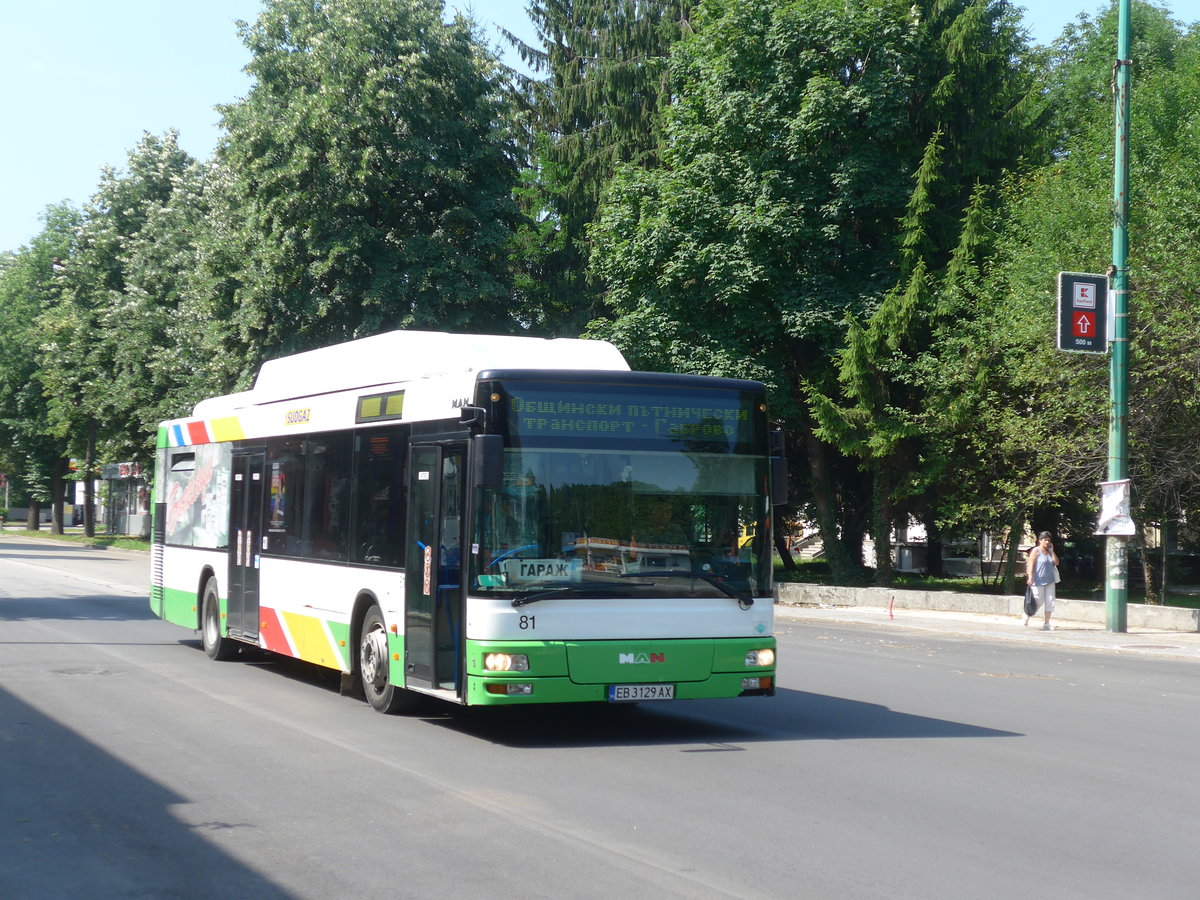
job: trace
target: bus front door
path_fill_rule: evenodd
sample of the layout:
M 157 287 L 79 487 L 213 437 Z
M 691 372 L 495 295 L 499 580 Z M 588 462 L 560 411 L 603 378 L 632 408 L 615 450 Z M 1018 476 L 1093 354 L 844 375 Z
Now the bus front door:
M 465 448 L 461 445 L 431 445 L 412 445 L 409 469 L 409 526 L 406 564 L 405 665 L 406 685 L 418 689 L 458 692 L 460 681 L 463 630 L 462 547 Z
M 234 452 L 232 461 L 233 471 L 231 502 L 230 579 L 228 597 L 227 624 L 229 632 L 239 637 L 257 638 L 259 630 L 259 557 L 261 552 L 264 493 L 265 452 L 260 451 Z

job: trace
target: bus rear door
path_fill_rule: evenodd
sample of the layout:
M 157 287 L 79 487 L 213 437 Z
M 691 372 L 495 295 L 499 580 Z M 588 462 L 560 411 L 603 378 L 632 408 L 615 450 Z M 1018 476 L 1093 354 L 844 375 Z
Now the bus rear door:
M 231 498 L 230 582 L 228 596 L 227 624 L 229 633 L 243 639 L 256 639 L 259 631 L 259 565 L 263 528 L 265 451 L 234 451 L 232 462 L 233 474 Z

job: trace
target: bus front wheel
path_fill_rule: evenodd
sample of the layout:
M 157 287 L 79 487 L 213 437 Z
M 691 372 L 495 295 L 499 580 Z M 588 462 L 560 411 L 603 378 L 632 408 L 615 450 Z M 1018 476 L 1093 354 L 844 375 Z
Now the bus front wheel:
M 210 577 L 205 584 L 202 602 L 202 641 L 206 653 L 212 660 L 228 660 L 235 654 L 236 648 L 232 640 L 221 635 L 220 618 L 220 605 L 216 579 Z
M 389 677 L 390 670 L 387 632 L 381 612 L 377 605 L 372 605 L 367 612 L 362 625 L 359 653 L 359 665 L 364 693 L 372 708 L 381 713 L 390 714 L 411 708 L 416 700 L 408 691 L 391 683 Z

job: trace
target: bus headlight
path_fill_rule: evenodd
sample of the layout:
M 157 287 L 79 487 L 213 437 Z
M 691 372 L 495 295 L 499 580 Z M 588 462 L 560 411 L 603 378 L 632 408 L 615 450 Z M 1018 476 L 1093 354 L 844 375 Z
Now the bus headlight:
M 748 667 L 770 667 L 775 665 L 775 653 L 773 649 L 768 648 L 749 651 L 745 658 L 745 665 Z
M 491 672 L 528 671 L 529 667 L 528 657 L 522 654 L 488 653 L 484 658 L 484 669 Z

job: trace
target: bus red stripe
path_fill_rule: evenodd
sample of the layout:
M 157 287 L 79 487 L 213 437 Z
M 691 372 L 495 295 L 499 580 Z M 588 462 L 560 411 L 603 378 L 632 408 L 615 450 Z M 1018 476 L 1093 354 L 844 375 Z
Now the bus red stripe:
M 187 423 L 188 434 L 192 444 L 201 444 L 211 442 L 206 424 L 203 420 L 195 420 Z
M 259 629 L 260 645 L 265 649 L 285 655 L 292 656 L 293 652 L 290 646 L 276 610 L 260 606 L 259 614 L 260 630 Z

